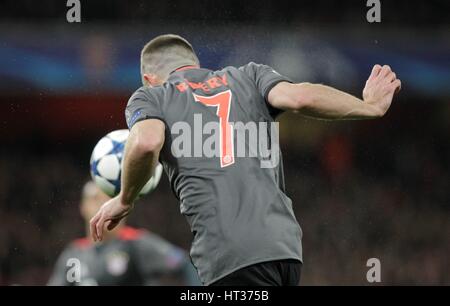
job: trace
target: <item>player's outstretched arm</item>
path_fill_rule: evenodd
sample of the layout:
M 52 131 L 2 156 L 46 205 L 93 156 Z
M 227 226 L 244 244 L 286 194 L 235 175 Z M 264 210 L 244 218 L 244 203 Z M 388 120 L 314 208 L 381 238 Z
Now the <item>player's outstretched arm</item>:
M 389 66 L 385 66 L 375 65 L 363 91 L 363 100 L 331 87 L 319 84 L 304 83 L 294 84 L 286 82 L 282 82 L 278 84 L 269 92 L 268 101 L 272 106 L 284 110 L 290 110 L 306 116 L 321 119 L 337 120 L 364 119 L 378 118 L 383 116 L 390 107 L 394 94 L 400 89 L 401 83 Z
M 91 220 L 90 223 L 91 234 L 94 241 L 102 240 L 104 227 L 106 224 L 108 231 L 112 229 L 126 216 L 131 212 L 135 201 L 140 191 L 153 174 L 158 162 L 159 154 L 164 142 L 164 135 L 165 127 L 163 122 L 157 119 L 149 119 L 138 122 L 131 128 L 129 136 L 126 143 L 122 167 L 121 190 L 119 195 L 105 203 Z

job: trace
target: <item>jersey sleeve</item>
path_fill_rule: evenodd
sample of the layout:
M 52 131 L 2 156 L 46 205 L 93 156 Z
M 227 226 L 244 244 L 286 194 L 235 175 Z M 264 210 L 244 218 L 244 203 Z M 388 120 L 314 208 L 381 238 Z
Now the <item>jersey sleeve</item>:
M 164 121 L 163 113 L 157 99 L 147 88 L 141 87 L 131 96 L 127 104 L 125 112 L 126 121 L 130 130 L 133 125 L 140 121 L 148 119 L 159 119 L 162 121 Z
M 266 65 L 250 62 L 250 63 L 239 68 L 243 72 L 253 81 L 262 97 L 263 97 L 269 110 L 269 113 L 274 117 L 281 113 L 282 110 L 275 108 L 268 103 L 268 95 L 271 89 L 276 85 L 281 82 L 288 82 L 293 83 L 290 79 L 282 75 L 277 72 L 271 67 Z

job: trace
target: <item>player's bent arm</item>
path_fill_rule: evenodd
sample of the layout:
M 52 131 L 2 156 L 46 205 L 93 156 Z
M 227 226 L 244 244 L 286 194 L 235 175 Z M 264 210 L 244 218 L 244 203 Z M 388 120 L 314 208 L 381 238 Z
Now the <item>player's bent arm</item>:
M 329 119 L 333 120 L 346 119 L 366 119 L 377 118 L 383 116 L 390 106 L 395 91 L 399 89 L 401 84 L 392 71 L 389 66 L 383 66 L 375 65 L 363 91 L 364 101 L 347 93 L 325 85 L 306 83 L 293 84 L 286 82 L 281 82 L 272 88 L 268 95 L 268 101 L 273 107 L 281 109 L 294 111 L 306 116 L 322 119 Z
M 158 162 L 159 153 L 164 143 L 164 136 L 165 126 L 163 122 L 157 119 L 148 119 L 136 123 L 131 129 L 125 148 L 124 157 L 122 164 L 122 171 L 121 192 L 115 197 L 104 203 L 97 213 L 90 221 L 90 230 L 93 241 L 102 241 L 103 235 L 105 225 L 108 230 L 115 228 L 120 221 L 130 213 L 134 206 L 134 202 L 142 188 L 152 175 Z
M 155 119 L 148 119 L 136 123 L 131 129 L 125 148 L 124 154 L 120 197 L 123 204 L 131 205 L 137 197 L 140 191 L 153 174 L 158 163 L 159 153 L 164 143 L 165 124 L 161 120 Z

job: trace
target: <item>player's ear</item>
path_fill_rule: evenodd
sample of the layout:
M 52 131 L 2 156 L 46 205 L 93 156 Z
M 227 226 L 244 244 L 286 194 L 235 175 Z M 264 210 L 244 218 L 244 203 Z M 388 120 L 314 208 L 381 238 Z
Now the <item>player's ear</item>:
M 143 77 L 146 83 L 146 85 L 152 87 L 158 85 L 158 79 L 156 75 L 154 74 L 144 74 Z

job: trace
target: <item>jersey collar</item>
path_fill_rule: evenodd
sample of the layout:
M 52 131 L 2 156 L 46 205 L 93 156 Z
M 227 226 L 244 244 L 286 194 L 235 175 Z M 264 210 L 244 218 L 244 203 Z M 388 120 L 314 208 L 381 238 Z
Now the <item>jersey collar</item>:
M 201 68 L 197 65 L 185 65 L 187 66 L 183 66 L 178 68 L 174 70 L 171 74 L 175 72 L 185 71 L 186 70 L 197 69 Z

